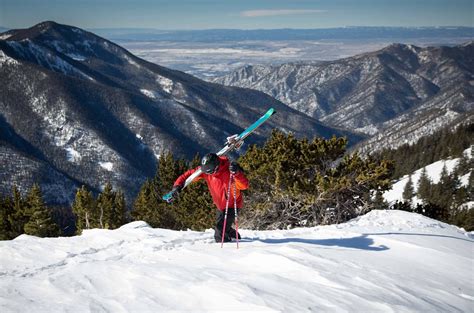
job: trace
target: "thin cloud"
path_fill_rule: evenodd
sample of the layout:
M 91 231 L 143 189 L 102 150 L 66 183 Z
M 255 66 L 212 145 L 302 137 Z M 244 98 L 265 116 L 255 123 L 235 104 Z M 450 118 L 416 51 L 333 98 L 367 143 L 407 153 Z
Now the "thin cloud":
M 299 15 L 308 14 L 321 13 L 328 12 L 325 10 L 303 9 L 270 9 L 266 10 L 252 10 L 242 11 L 240 15 L 244 17 L 263 17 L 272 16 L 293 15 Z

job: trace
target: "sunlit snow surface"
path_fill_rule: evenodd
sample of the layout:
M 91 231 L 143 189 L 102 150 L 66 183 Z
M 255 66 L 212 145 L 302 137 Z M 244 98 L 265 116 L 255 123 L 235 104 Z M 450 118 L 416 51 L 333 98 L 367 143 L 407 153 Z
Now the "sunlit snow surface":
M 329 226 L 278 231 L 259 231 L 241 230 L 243 238 L 237 251 L 235 242 L 225 244 L 223 249 L 213 241 L 213 232 L 174 231 L 149 228 L 145 222 L 130 223 L 117 230 L 87 230 L 82 235 L 70 238 L 44 239 L 23 235 L 12 241 L 0 241 L 1 264 L 0 275 L 0 306 L 3 312 L 157 312 L 170 311 L 215 312 L 219 311 L 278 312 L 471 312 L 474 305 L 473 270 L 473 241 L 470 235 L 455 227 L 412 213 L 397 211 L 373 211 L 364 216 L 344 224 Z

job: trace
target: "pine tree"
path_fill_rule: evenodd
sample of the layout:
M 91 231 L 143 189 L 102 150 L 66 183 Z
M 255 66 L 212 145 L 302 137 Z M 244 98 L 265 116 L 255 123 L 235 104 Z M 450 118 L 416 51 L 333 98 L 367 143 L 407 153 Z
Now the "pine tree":
M 126 205 L 124 193 L 120 191 L 118 191 L 114 193 L 114 201 L 111 214 L 109 221 L 110 229 L 114 229 L 118 228 L 127 223 L 128 219 L 128 211 Z
M 469 176 L 467 188 L 467 200 L 470 201 L 474 201 L 474 178 L 473 171 L 471 171 Z
M 147 180 L 142 186 L 133 206 L 133 211 L 131 212 L 132 220 L 136 221 L 141 220 L 145 221 L 152 227 L 160 227 L 161 223 L 160 217 L 156 209 L 158 205 L 157 195 L 155 191 L 154 192 L 155 185 L 152 180 Z
M 430 202 L 432 193 L 431 191 L 432 187 L 432 183 L 429 177 L 427 175 L 426 168 L 425 166 L 422 170 L 419 181 L 418 182 L 417 194 L 420 199 L 426 204 Z
M 389 208 L 389 205 L 385 200 L 383 196 L 383 193 L 379 190 L 376 191 L 375 196 L 373 202 L 373 209 L 378 210 L 384 210 Z
M 444 164 L 440 176 L 440 181 L 436 184 L 435 191 L 436 195 L 434 197 L 434 201 L 433 203 L 440 207 L 449 209 L 451 206 L 454 199 L 454 195 L 456 190 L 456 182 L 451 175 L 450 176 L 447 170 L 446 164 Z
M 0 196 L 0 240 L 6 240 L 13 239 L 14 235 L 12 227 L 9 217 L 13 215 L 14 211 L 13 210 L 13 204 L 10 197 L 6 197 Z
M 38 185 L 36 183 L 30 191 L 27 196 L 26 202 L 30 217 L 28 222 L 25 224 L 24 229 L 25 234 L 41 237 L 55 237 L 60 235 L 60 231 L 58 226 L 55 222 L 52 217 L 52 210 L 46 206 L 43 200 L 41 191 Z
M 156 219 L 159 219 L 159 223 L 158 227 L 170 229 L 181 229 L 182 220 L 181 222 L 178 217 L 179 213 L 179 208 L 175 200 L 171 205 L 161 200 L 161 196 L 169 191 L 172 187 L 176 178 L 187 170 L 186 162 L 183 159 L 175 160 L 172 154 L 169 151 L 160 157 L 158 167 L 157 174 L 154 179 L 155 189 L 158 194 L 153 214 L 156 214 Z
M 93 220 L 97 216 L 96 211 L 97 207 L 93 196 L 91 192 L 87 190 L 86 186 L 83 185 L 80 189 L 77 190 L 75 199 L 72 205 L 72 210 L 76 217 L 76 233 L 80 235 L 83 229 L 90 229 L 97 226 L 97 220 Z
M 175 204 L 168 204 L 161 199 L 161 196 L 169 191 L 172 187 L 174 181 L 181 172 L 178 171 L 176 161 L 171 153 L 168 152 L 161 155 L 159 159 L 157 171 L 153 179 L 151 180 L 147 180 L 142 186 L 133 206 L 133 210 L 131 213 L 133 220 L 142 220 L 147 222 L 150 226 L 163 228 L 176 229 Z
M 409 175 L 409 177 L 408 181 L 405 186 L 404 189 L 402 196 L 404 200 L 410 203 L 412 202 L 412 199 L 415 194 L 411 175 Z
M 108 229 L 111 227 L 110 222 L 112 218 L 114 209 L 115 199 L 115 195 L 113 191 L 112 186 L 108 181 L 103 190 L 99 195 L 97 199 L 97 208 L 99 215 L 99 227 Z
M 386 160 L 379 161 L 369 158 L 364 160 L 356 153 L 344 156 L 347 143 L 347 139 L 334 137 L 328 140 L 316 138 L 311 141 L 304 139 L 298 140 L 292 134 L 286 135 L 279 131 L 274 131 L 263 147 L 250 146 L 246 154 L 240 158 L 241 165 L 246 169 L 251 186 L 246 201 L 252 210 L 246 210 L 244 218 L 248 227 L 279 228 L 300 225 L 304 221 L 305 225 L 314 225 L 322 223 L 331 223 L 344 221 L 373 208 L 373 202 L 370 196 L 371 190 L 386 190 L 390 184 L 389 178 L 394 166 Z
M 21 194 L 17 186 L 15 184 L 12 189 L 12 198 L 13 212 L 8 217 L 9 222 L 12 230 L 12 237 L 14 238 L 24 233 L 24 227 L 30 218 L 26 203 Z
M 454 172 L 457 176 L 461 176 L 469 172 L 473 168 L 474 164 L 474 160 L 473 158 L 469 158 L 466 154 L 462 153 L 462 155 L 459 159 L 459 161 L 454 171 Z

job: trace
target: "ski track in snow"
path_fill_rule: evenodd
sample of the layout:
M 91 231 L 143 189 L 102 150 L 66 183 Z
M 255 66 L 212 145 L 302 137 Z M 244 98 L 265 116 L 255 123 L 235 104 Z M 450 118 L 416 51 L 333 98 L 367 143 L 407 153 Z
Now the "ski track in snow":
M 202 232 L 153 229 L 143 222 L 133 222 L 117 230 L 87 230 L 82 235 L 69 238 L 40 238 L 23 235 L 11 241 L 0 242 L 1 261 L 0 274 L 0 304 L 3 312 L 136 312 L 186 311 L 309 312 L 470 312 L 474 305 L 474 290 L 472 281 L 473 259 L 473 241 L 470 234 L 456 227 L 412 213 L 397 211 L 374 211 L 345 224 L 288 230 L 266 231 L 241 230 L 243 238 L 237 251 L 235 242 L 226 243 L 222 249 L 213 239 L 213 230 Z

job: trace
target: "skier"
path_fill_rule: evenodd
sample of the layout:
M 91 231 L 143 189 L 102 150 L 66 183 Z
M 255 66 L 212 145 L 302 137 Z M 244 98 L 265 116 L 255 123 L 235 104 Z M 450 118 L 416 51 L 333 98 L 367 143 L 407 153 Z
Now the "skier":
M 214 237 L 217 243 L 222 241 L 226 202 L 229 206 L 227 217 L 226 228 L 224 234 L 224 242 L 228 242 L 236 238 L 240 239 L 240 235 L 231 226 L 235 218 L 235 209 L 239 212 L 243 204 L 243 198 L 240 190 L 248 189 L 248 180 L 239 164 L 233 160 L 232 162 L 225 156 L 219 156 L 214 153 L 209 153 L 202 158 L 200 167 L 203 173 L 193 180 L 193 182 L 197 181 L 201 179 L 205 179 L 212 197 L 213 201 L 217 208 L 215 231 Z M 172 199 L 176 198 L 183 187 L 186 179 L 199 169 L 199 167 L 187 171 L 176 179 L 171 194 Z M 230 178 L 231 173 L 234 175 L 233 183 L 229 187 Z M 234 185 L 235 183 L 236 203 L 237 207 L 234 207 Z M 229 202 L 227 198 L 228 193 L 230 194 Z

